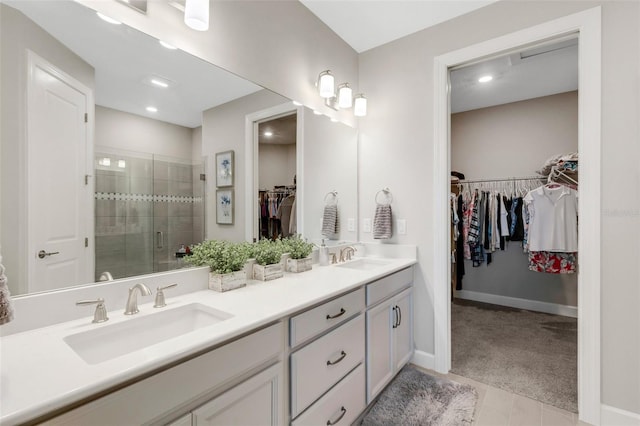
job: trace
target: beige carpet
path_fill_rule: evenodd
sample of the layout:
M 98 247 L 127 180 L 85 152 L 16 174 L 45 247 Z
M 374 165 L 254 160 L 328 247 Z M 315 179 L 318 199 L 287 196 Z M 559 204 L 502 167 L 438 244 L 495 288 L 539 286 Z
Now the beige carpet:
M 452 373 L 519 394 L 573 412 L 577 412 L 577 319 L 456 299 L 452 305 Z

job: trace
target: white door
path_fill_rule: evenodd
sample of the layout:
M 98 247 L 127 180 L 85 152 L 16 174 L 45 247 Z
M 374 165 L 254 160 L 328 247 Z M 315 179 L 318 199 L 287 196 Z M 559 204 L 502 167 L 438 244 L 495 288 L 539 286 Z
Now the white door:
M 92 185 L 87 176 L 91 166 L 90 128 L 85 121 L 92 98 L 91 91 L 38 56 L 29 51 L 28 84 L 27 144 L 28 192 L 28 292 L 49 290 L 93 281 L 93 256 L 90 248 L 93 220 Z
M 413 330 L 412 323 L 413 319 L 412 310 L 412 289 L 407 289 L 394 298 L 396 310 L 397 319 L 395 323 L 394 336 L 394 353 L 395 370 L 398 371 L 410 360 L 413 355 Z
M 392 314 L 392 301 L 388 300 L 373 308 L 366 312 L 367 326 L 367 404 L 371 402 L 376 396 L 392 378 L 394 373 L 394 368 L 392 348 L 393 348 L 392 341 L 393 337 L 392 330 L 392 317 L 395 318 Z
M 282 363 L 278 363 L 210 401 L 192 412 L 193 426 L 221 426 L 232 425 L 255 426 L 273 426 L 284 424 L 282 409 L 284 405 L 283 398 L 283 382 Z

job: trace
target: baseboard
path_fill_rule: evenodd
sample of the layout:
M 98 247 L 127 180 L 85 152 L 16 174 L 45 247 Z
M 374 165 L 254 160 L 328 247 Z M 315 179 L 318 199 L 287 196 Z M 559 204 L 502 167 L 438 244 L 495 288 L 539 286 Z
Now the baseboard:
M 577 318 L 577 307 L 546 302 L 511 297 L 478 292 L 465 290 L 455 291 L 455 296 L 462 299 L 470 300 L 528 310 Z
M 640 414 L 624 410 L 603 404 L 601 404 L 601 426 L 640 426 Z
M 410 362 L 422 368 L 423 368 L 435 371 L 435 355 L 423 351 L 415 350 L 413 356 Z

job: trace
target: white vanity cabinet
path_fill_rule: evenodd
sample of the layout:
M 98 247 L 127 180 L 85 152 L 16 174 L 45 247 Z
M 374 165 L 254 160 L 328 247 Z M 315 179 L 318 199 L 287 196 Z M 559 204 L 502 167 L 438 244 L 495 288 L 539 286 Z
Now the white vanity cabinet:
M 231 342 L 78 407 L 44 423 L 54 425 L 109 425 L 164 424 L 174 419 L 173 425 L 217 425 L 240 424 L 281 425 L 285 423 L 284 414 L 284 364 L 283 360 L 284 342 L 284 324 L 280 322 Z
M 291 418 L 293 426 L 324 424 L 335 425 L 350 425 L 366 407 L 364 363 L 365 355 L 365 321 L 363 312 L 365 305 L 364 287 L 290 318 L 292 352 L 290 356 L 290 404 Z M 306 345 L 295 345 L 306 340 Z
M 367 285 L 367 310 L 366 314 L 367 354 L 367 404 L 371 403 L 378 394 L 411 358 L 413 354 L 413 291 L 411 286 L 413 279 L 413 268 L 408 268 Z

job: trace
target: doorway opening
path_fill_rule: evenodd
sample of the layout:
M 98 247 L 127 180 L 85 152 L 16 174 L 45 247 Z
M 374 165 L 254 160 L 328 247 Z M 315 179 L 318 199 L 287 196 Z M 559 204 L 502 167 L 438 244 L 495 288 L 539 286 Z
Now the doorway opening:
M 579 59 L 578 140 L 581 167 L 579 208 L 580 213 L 578 251 L 580 255 L 580 274 L 578 278 L 578 394 L 579 419 L 594 424 L 600 423 L 600 285 L 601 237 L 600 233 L 601 197 L 600 177 L 601 173 L 600 157 L 601 95 L 601 8 L 593 8 L 461 49 L 436 57 L 434 61 L 434 191 L 437 202 L 434 218 L 434 322 L 435 332 L 434 345 L 435 353 L 434 366 L 437 372 L 447 373 L 451 368 L 451 291 L 449 206 L 450 190 L 450 138 L 449 69 L 462 64 L 485 60 L 490 57 L 520 50 L 546 41 L 578 32 Z
M 577 254 L 578 144 L 578 37 L 573 35 L 472 64 L 464 64 L 450 69 L 451 93 L 450 139 L 451 155 L 452 260 L 452 302 L 451 309 L 452 373 L 462 376 L 571 412 L 577 412 L 577 285 L 579 269 Z M 545 238 L 550 234 L 566 237 L 552 243 Z M 555 213 L 556 222 L 545 214 Z

